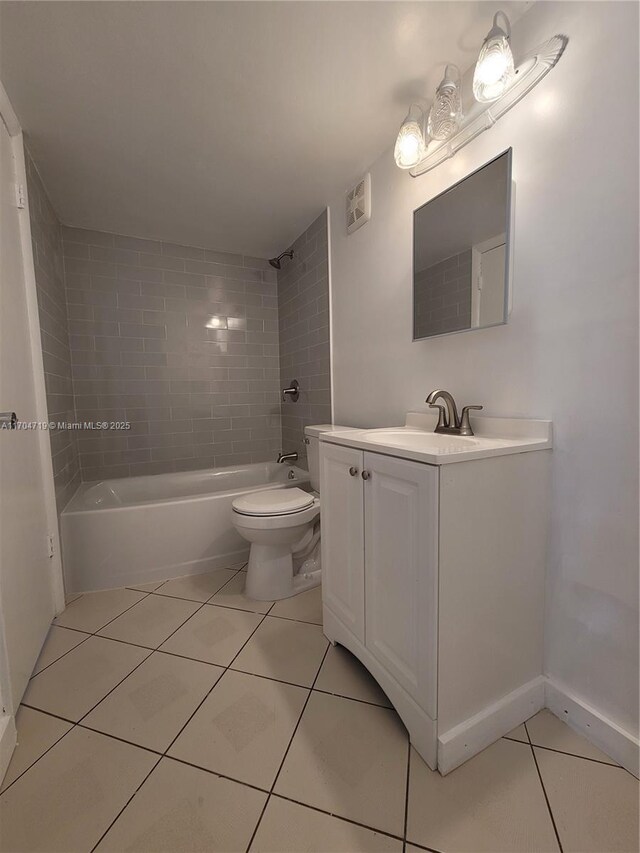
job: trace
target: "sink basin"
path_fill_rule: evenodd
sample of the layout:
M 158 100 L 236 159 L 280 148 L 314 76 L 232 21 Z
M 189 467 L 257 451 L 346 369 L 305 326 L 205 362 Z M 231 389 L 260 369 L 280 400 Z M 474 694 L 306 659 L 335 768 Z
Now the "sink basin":
M 362 441 L 383 444 L 405 449 L 421 450 L 433 453 L 449 453 L 469 449 L 480 444 L 479 440 L 472 437 L 449 435 L 408 428 L 390 428 L 386 429 L 375 429 L 363 431 L 360 437 Z

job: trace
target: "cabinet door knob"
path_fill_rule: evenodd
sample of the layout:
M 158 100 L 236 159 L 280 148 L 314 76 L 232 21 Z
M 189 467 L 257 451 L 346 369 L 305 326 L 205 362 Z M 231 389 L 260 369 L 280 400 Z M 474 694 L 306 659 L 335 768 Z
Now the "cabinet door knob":
M 349 469 L 349 474 L 353 477 L 357 476 L 358 472 L 358 468 L 354 466 L 351 466 Z
M 371 475 L 369 471 L 365 470 L 363 470 L 361 475 L 363 480 L 369 480 Z

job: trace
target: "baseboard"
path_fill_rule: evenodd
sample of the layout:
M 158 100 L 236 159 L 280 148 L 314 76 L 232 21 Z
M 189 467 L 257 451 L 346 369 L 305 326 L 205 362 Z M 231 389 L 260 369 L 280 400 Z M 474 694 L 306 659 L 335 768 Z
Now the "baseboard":
M 444 776 L 532 716 L 544 707 L 545 697 L 545 679 L 540 675 L 513 691 L 467 720 L 452 728 L 438 737 L 438 770 Z
M 552 678 L 545 678 L 545 705 L 559 718 L 635 776 L 639 777 L 640 755 L 640 746 L 638 738 L 626 731 L 575 695 L 560 682 Z
M 7 714 L 0 716 L 0 784 L 1 784 L 7 770 L 17 742 L 17 732 L 14 717 Z

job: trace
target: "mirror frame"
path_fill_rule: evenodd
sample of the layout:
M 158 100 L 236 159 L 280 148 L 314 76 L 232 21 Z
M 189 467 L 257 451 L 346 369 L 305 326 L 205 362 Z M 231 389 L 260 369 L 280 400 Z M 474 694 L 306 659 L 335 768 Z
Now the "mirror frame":
M 412 309 L 411 313 L 412 331 L 412 342 L 419 342 L 506 325 L 512 310 L 513 232 L 515 186 L 512 175 L 513 149 L 509 147 L 466 175 L 454 184 L 425 202 L 412 212 L 412 260 L 411 293 Z M 507 186 L 505 228 L 505 284 L 503 321 L 482 326 L 465 328 L 422 337 L 415 337 L 415 286 L 416 264 L 416 236 L 415 219 L 418 212 L 434 201 L 457 189 L 463 182 L 505 155 L 507 156 Z

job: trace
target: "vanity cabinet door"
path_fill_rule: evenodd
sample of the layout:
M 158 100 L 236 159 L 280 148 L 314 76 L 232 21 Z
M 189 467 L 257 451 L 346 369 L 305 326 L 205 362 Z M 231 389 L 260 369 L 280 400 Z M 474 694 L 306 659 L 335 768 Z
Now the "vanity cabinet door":
M 436 719 L 437 626 L 438 540 L 438 467 L 431 466 L 367 452 L 364 456 L 365 555 L 366 647 L 379 662 L 432 718 Z
M 321 543 L 323 602 L 333 613 L 360 641 L 364 643 L 364 552 L 363 481 L 362 474 L 363 451 L 322 442 L 320 451 Z

